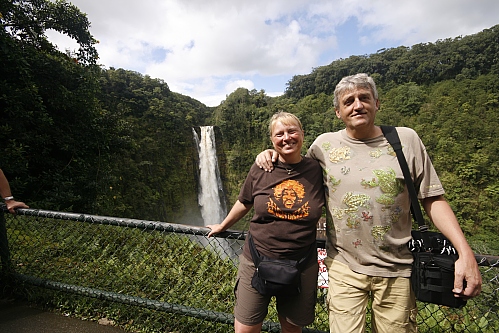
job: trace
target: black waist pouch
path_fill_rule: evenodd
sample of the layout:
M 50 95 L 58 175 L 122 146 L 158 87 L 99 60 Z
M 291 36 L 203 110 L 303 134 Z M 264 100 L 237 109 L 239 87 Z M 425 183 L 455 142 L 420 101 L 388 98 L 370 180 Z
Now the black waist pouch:
M 300 280 L 301 271 L 298 267 L 298 261 L 290 260 L 284 260 L 272 259 L 265 257 L 261 257 L 261 260 L 252 279 L 252 285 L 261 295 L 295 295 L 300 293 L 301 279 Z
M 301 293 L 301 273 L 312 253 L 316 253 L 316 243 L 312 244 L 311 248 L 306 256 L 298 261 L 285 259 L 274 259 L 262 256 L 258 252 L 255 247 L 251 234 L 249 234 L 248 238 L 250 250 L 256 270 L 252 278 L 252 285 L 260 294 L 264 295 L 279 296 L 285 295 L 292 296 Z
M 455 297 L 452 291 L 454 288 L 454 264 L 459 257 L 457 253 L 448 240 L 447 241 L 441 233 L 429 232 L 431 234 L 432 252 L 424 251 L 424 246 L 414 248 L 410 246 L 414 260 L 412 265 L 411 284 L 417 299 L 422 302 L 426 302 L 446 306 L 453 308 L 460 308 L 466 305 L 466 300 L 459 297 Z M 421 239 L 419 233 L 413 231 L 413 242 Z

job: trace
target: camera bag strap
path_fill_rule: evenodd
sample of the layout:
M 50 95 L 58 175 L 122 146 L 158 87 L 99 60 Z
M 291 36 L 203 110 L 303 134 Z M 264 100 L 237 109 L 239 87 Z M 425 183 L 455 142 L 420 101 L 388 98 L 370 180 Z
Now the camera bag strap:
M 426 231 L 428 231 L 428 227 L 425 223 L 419 203 L 416 190 L 410 172 L 408 165 L 402 150 L 402 145 L 399 137 L 395 127 L 393 126 L 381 125 L 380 127 L 385 137 L 394 150 L 396 154 L 398 161 L 404 176 L 405 181 L 410 197 L 411 208 L 411 212 L 414 218 L 418 224 L 423 240 L 426 244 L 430 244 L 430 241 Z

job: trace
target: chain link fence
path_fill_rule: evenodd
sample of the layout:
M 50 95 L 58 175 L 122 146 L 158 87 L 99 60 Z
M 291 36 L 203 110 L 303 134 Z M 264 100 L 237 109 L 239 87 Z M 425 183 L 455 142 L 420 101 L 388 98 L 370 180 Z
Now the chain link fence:
M 206 238 L 209 229 L 168 223 L 19 208 L 17 217 L 0 212 L 0 240 L 2 296 L 14 295 L 69 315 L 95 320 L 104 318 L 131 332 L 173 332 L 177 333 L 208 332 L 233 332 L 233 288 L 237 271 L 238 259 L 246 233 L 228 231 L 215 238 Z M 419 303 L 418 323 L 420 332 L 499 332 L 499 257 L 477 255 L 484 283 L 482 295 L 468 302 L 467 306 L 459 310 Z M 325 301 L 327 289 L 318 285 L 315 323 L 303 329 L 304 332 L 328 332 L 328 319 Z M 263 326 L 263 331 L 273 332 L 281 331 L 273 303 Z M 326 275 L 318 278 L 319 284 L 325 283 Z M 371 331 L 369 321 L 366 330 Z M 324 255 L 323 250 L 319 250 L 319 255 Z

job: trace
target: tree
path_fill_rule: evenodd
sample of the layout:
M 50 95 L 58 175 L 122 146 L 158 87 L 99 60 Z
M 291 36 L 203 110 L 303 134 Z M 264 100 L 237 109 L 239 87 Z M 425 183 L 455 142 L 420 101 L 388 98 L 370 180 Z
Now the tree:
M 97 51 L 94 46 L 97 42 L 89 31 L 90 24 L 86 16 L 75 6 L 63 0 L 57 0 L 54 2 L 47 0 L 0 0 L 0 21 L 5 32 L 20 43 L 29 45 L 38 49 L 52 53 L 57 53 L 54 46 L 49 42 L 46 35 L 46 31 L 51 29 L 66 35 L 76 41 L 79 45 L 79 50 L 77 53 L 77 61 L 85 65 L 90 65 L 95 64 L 98 57 Z
M 93 45 L 95 41 L 88 31 L 89 24 L 85 16 L 74 6 L 62 1 L 53 3 L 49 1 L 9 1 L 1 0 L 0 59 L 0 107 L 2 111 L 0 118 L 0 130 L 2 161 L 7 172 L 12 175 L 12 185 L 21 196 L 30 198 L 30 202 L 42 204 L 53 209 L 89 209 L 95 197 L 95 176 L 98 152 L 106 149 L 101 140 L 107 135 L 99 126 L 97 121 L 98 107 L 95 97 L 99 69 L 95 64 L 97 53 Z M 77 39 L 81 48 L 76 59 L 58 51 L 45 37 L 46 29 L 54 29 Z

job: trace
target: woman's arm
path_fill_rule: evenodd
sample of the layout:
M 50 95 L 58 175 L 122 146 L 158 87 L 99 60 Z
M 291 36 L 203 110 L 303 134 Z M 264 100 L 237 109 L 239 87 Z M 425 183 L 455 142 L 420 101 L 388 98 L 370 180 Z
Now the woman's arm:
M 18 208 L 30 208 L 23 202 L 15 201 L 12 195 L 8 180 L 7 179 L 2 170 L 0 168 L 0 193 L 1 199 L 3 199 L 4 200 L 8 210 L 11 214 L 15 214 L 15 209 Z
M 211 230 L 208 235 L 209 237 L 227 230 L 238 221 L 247 214 L 253 205 L 249 204 L 244 204 L 237 200 L 225 219 L 224 219 L 222 223 L 218 224 L 211 225 L 207 225 L 207 228 L 210 228 Z

